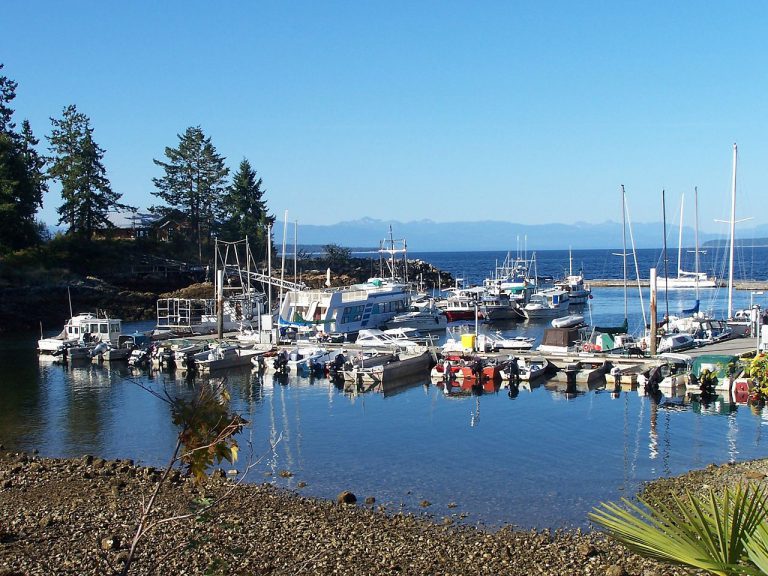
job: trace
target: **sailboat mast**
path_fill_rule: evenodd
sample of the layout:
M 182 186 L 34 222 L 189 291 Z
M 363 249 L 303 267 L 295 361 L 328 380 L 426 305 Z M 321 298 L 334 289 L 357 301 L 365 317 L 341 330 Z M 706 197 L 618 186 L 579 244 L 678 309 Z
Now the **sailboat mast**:
M 624 299 L 624 314 L 625 322 L 628 318 L 628 307 L 627 298 L 628 294 L 627 281 L 627 268 L 626 233 L 626 202 L 624 185 L 621 185 L 622 195 L 622 220 L 623 242 L 622 256 L 623 260 L 623 277 Z
M 697 186 L 694 189 L 695 215 L 695 289 L 696 301 L 699 302 L 699 272 L 700 268 L 699 253 L 699 240 L 698 233 L 699 229 L 698 210 L 698 195 Z
M 730 227 L 730 240 L 729 263 L 728 301 L 727 318 L 732 318 L 732 303 L 733 281 L 734 255 L 735 231 L 735 213 L 736 191 L 737 159 L 737 146 L 734 142 L 733 149 L 733 160 L 732 183 L 731 204 Z
M 668 293 L 669 291 L 668 282 L 668 258 L 667 253 L 666 222 L 665 194 L 665 190 L 662 190 L 662 199 L 663 221 L 663 254 L 664 264 L 665 286 L 665 318 L 669 319 Z
M 678 250 L 678 278 L 682 277 L 681 276 L 682 266 L 682 245 L 683 229 L 684 197 L 684 192 L 681 196 L 680 223 L 679 227 Z

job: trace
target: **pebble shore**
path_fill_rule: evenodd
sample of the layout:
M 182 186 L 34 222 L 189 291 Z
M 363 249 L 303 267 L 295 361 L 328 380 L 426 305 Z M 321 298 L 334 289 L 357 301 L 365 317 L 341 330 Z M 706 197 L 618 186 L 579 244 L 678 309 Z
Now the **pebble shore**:
M 680 568 L 667 566 L 634 555 L 599 532 L 563 531 L 552 532 L 522 531 L 505 528 L 492 532 L 404 514 L 389 514 L 377 509 L 375 502 L 347 504 L 308 498 L 264 484 L 240 484 L 212 511 L 199 518 L 162 525 L 144 540 L 130 574 L 207 575 L 332 575 L 507 575 L 674 576 L 691 573 Z M 161 477 L 161 471 L 122 460 L 105 460 L 88 456 L 77 459 L 51 459 L 0 450 L 0 576 L 67 574 L 112 574 L 120 571 L 136 526 L 140 499 L 147 496 Z M 218 471 L 202 487 L 174 471 L 158 503 L 157 518 L 187 513 L 204 501 L 221 497 L 234 483 Z M 765 481 L 768 462 L 760 461 L 713 467 L 647 485 L 646 495 L 663 497 L 667 490 L 721 485 L 742 480 Z

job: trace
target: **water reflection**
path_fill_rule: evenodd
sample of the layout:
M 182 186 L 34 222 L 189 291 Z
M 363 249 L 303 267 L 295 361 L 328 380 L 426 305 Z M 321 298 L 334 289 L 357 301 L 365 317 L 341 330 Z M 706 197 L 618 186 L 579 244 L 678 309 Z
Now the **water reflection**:
M 341 380 L 258 373 L 246 368 L 225 373 L 233 408 L 249 422 L 239 438 L 243 459 L 236 467 L 245 471 L 250 448 L 257 463 L 247 481 L 267 481 L 312 496 L 330 498 L 347 488 L 362 498 L 373 495 L 379 503 L 418 512 L 423 498 L 433 503 L 428 512 L 438 517 L 466 513 L 468 522 L 513 523 L 525 527 L 584 525 L 586 514 L 596 502 L 634 493 L 643 481 L 719 462 L 763 456 L 762 427 L 768 417 L 763 409 L 722 397 L 703 398 L 670 389 L 648 397 L 635 383 L 600 379 L 587 383 L 539 379 L 514 386 L 493 381 L 433 383 L 426 379 L 398 386 L 396 393 L 346 394 Z M 178 431 L 172 424 L 168 405 L 152 394 L 189 395 L 213 378 L 195 376 L 183 371 L 132 371 L 121 365 L 65 365 L 45 363 L 10 344 L 0 348 L 0 359 L 12 378 L 0 380 L 0 442 L 18 449 L 40 449 L 45 456 L 79 456 L 86 452 L 110 458 L 131 458 L 151 465 L 164 465 L 171 453 Z

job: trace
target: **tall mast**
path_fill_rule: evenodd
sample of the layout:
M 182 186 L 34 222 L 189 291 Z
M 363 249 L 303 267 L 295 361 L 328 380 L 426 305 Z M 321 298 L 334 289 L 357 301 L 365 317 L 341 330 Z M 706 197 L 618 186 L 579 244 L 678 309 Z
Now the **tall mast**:
M 696 301 L 699 302 L 699 272 L 700 268 L 699 253 L 699 242 L 698 233 L 699 229 L 698 212 L 698 195 L 697 186 L 694 189 L 695 194 L 694 198 L 695 202 L 695 285 Z
M 668 294 L 669 290 L 668 279 L 669 281 L 668 272 L 667 240 L 666 235 L 666 219 L 665 196 L 665 190 L 662 190 L 663 227 L 663 254 L 664 264 L 665 286 L 665 316 L 668 320 L 669 316 Z
M 682 269 L 682 246 L 683 228 L 684 198 L 684 192 L 681 196 L 680 223 L 679 227 L 678 250 L 678 278 L 680 278 Z
M 621 185 L 622 195 L 622 213 L 623 247 L 622 253 L 623 263 L 623 277 L 624 299 L 624 310 L 625 322 L 628 318 L 627 297 L 628 297 L 627 280 L 627 263 L 626 240 L 626 202 L 624 185 Z
M 730 229 L 729 273 L 728 292 L 728 301 L 727 318 L 732 318 L 732 303 L 733 281 L 734 255 L 735 231 L 735 213 L 736 191 L 737 159 L 737 146 L 734 142 L 733 149 L 733 162 L 732 181 L 731 204 Z

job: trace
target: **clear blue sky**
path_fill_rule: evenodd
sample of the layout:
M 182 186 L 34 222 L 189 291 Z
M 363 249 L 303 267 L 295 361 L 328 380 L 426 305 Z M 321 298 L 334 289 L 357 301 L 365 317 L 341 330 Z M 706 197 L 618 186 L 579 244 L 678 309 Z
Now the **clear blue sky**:
M 754 216 L 753 224 L 766 224 L 764 205 L 768 168 L 768 2 L 634 2 L 586 1 L 472 2 L 382 1 L 378 2 L 42 1 L 3 2 L 0 43 L 4 74 L 17 81 L 16 121 L 28 118 L 39 138 L 50 132 L 50 119 L 71 103 L 90 117 L 113 187 L 127 203 L 144 208 L 156 202 L 151 178 L 160 174 L 152 162 L 189 126 L 200 125 L 233 170 L 247 157 L 263 179 L 271 212 L 301 224 L 327 224 L 368 216 L 381 219 L 453 221 L 490 220 L 535 223 L 621 220 L 619 186 L 625 184 L 633 222 L 661 221 L 661 189 L 667 189 L 668 220 L 676 218 L 680 194 L 699 188 L 701 229 L 722 230 L 713 220 L 729 216 L 733 142 L 739 144 L 738 217 Z M 47 197 L 43 217 L 49 223 L 60 200 L 56 184 Z

